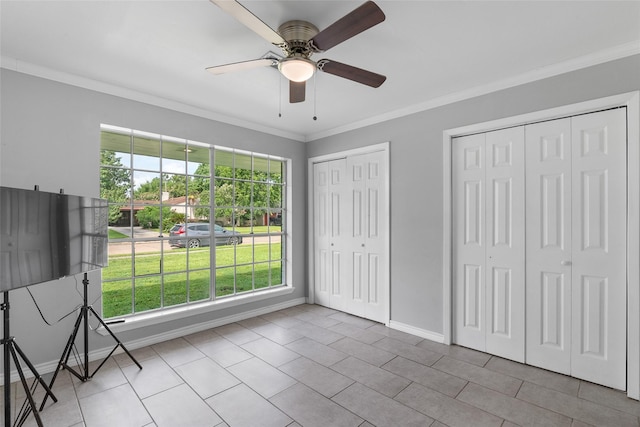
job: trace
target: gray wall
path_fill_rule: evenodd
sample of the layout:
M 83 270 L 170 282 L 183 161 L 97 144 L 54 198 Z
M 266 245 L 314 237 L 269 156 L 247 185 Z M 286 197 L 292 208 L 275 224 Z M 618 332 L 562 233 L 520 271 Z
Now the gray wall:
M 308 143 L 308 156 L 313 157 L 390 140 L 391 260 L 391 320 L 437 334 L 443 333 L 442 261 L 443 227 L 442 209 L 443 193 L 443 130 L 484 122 L 632 91 L 640 89 L 640 55 L 634 56 L 458 102 Z
M 41 191 L 58 192 L 61 188 L 68 194 L 99 197 L 100 123 L 108 124 L 280 156 L 292 159 L 293 224 L 291 232 L 295 249 L 292 260 L 294 293 L 288 295 L 143 328 L 117 334 L 125 342 L 205 322 L 278 303 L 304 298 L 306 291 L 306 146 L 302 143 L 92 91 L 1 69 L 0 185 L 4 186 L 31 189 L 38 184 Z M 72 329 L 75 315 L 51 327 L 44 324 L 25 289 L 10 291 L 11 307 L 11 333 L 35 365 L 57 361 Z M 64 279 L 30 287 L 48 321 L 56 321 L 83 301 L 76 289 L 82 290 L 81 277 Z M 90 302 L 100 296 L 100 273 L 90 274 Z M 112 340 L 91 334 L 91 351 L 111 346 Z

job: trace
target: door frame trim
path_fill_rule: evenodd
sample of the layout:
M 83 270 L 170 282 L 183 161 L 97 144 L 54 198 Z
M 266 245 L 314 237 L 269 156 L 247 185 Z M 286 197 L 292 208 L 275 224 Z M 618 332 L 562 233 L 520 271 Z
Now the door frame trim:
M 578 115 L 616 107 L 627 107 L 627 268 L 627 396 L 636 400 L 640 399 L 640 262 L 640 186 L 640 90 L 568 105 L 510 117 L 449 129 L 443 131 L 443 288 L 443 335 L 445 344 L 451 344 L 453 336 L 453 299 L 452 268 L 453 264 L 452 253 L 452 160 L 451 151 L 453 138 L 471 134 L 491 131 L 514 126 L 520 126 L 536 122 Z
M 384 279 L 386 286 L 383 286 L 383 296 L 385 300 L 384 313 L 384 324 L 388 326 L 390 322 L 390 306 L 391 302 L 390 293 L 390 232 L 390 178 L 389 145 L 389 141 L 381 143 L 375 144 L 362 147 L 308 158 L 307 171 L 307 225 L 308 245 L 307 249 L 308 261 L 308 268 L 307 272 L 308 280 L 308 301 L 311 305 L 315 303 L 315 277 L 314 248 L 315 238 L 313 230 L 314 200 L 314 164 L 344 158 L 355 155 L 367 154 L 374 152 L 383 152 L 384 156 L 383 160 L 386 170 L 386 174 L 383 186 L 387 196 L 383 208 L 385 216 L 384 220 L 387 232 L 384 238 L 384 244 L 386 248 L 385 266 L 386 276 Z

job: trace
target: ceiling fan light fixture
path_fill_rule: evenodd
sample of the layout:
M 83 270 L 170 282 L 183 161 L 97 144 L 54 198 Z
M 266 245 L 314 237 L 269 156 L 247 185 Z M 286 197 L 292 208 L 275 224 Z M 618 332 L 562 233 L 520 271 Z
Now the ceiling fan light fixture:
M 306 81 L 312 77 L 316 69 L 316 64 L 314 61 L 304 58 L 295 57 L 291 58 L 286 58 L 280 61 L 278 67 L 281 73 L 289 80 L 296 82 L 302 82 Z

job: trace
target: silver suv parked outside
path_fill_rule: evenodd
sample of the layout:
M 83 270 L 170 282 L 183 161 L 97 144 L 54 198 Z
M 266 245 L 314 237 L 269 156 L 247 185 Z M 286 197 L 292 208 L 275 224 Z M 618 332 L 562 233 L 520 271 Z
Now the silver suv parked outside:
M 211 236 L 209 223 L 190 223 L 186 224 L 175 224 L 170 231 L 170 247 L 183 247 L 196 248 L 202 246 L 209 246 Z M 227 230 L 214 223 L 215 245 L 234 245 L 242 243 L 242 237 L 236 231 Z

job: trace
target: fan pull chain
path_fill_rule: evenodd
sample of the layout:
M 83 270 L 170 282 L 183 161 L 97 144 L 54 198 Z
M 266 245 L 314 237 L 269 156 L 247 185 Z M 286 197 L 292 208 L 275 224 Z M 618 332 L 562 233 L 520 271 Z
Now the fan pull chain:
M 314 121 L 317 120 L 317 88 L 316 79 L 317 73 L 314 73 L 313 79 L 314 91 L 314 114 L 313 119 Z
M 279 75 L 279 104 L 278 117 L 282 117 L 282 77 L 283 76 Z

